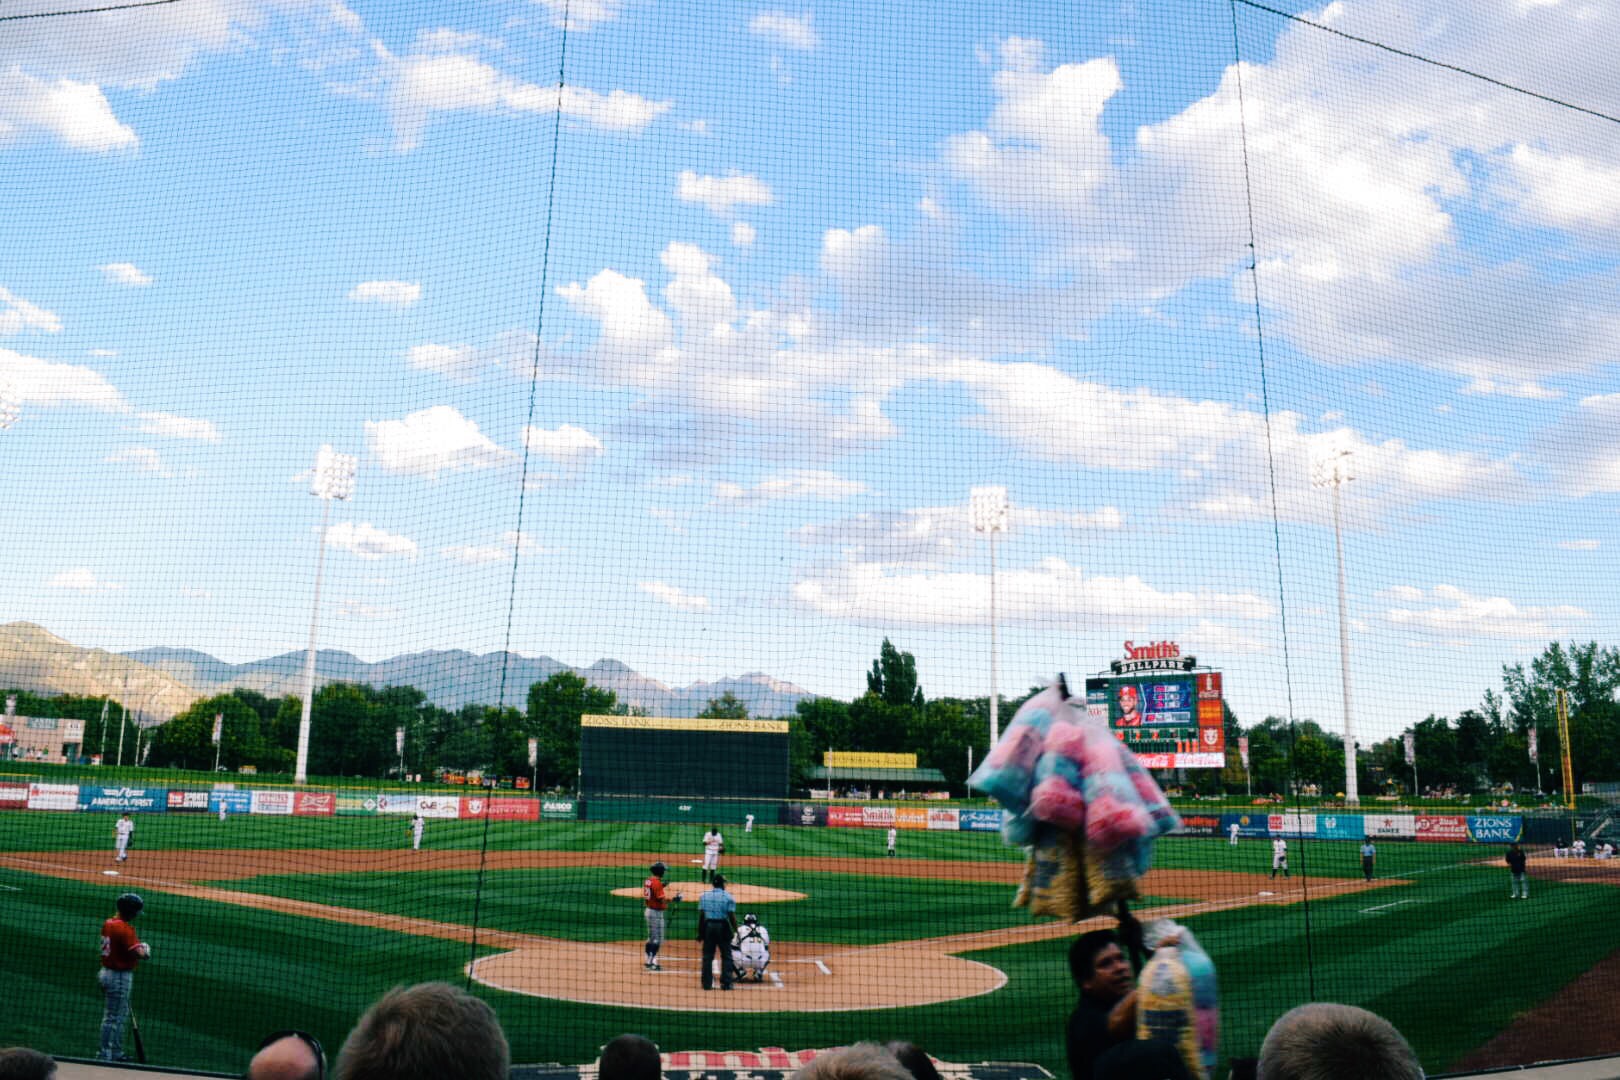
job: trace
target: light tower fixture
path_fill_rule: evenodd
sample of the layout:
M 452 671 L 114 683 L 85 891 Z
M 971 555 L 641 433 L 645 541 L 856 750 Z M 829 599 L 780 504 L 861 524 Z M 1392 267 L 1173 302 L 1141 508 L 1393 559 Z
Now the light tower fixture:
M 1354 479 L 1348 469 L 1351 450 L 1339 447 L 1313 462 L 1311 479 L 1314 486 L 1331 488 L 1337 574 L 1338 609 L 1344 732 L 1345 771 L 1345 798 L 1347 805 L 1359 805 L 1356 747 L 1353 731 L 1351 683 L 1344 551 L 1342 536 L 1341 490 L 1344 483 Z
M 322 515 L 319 535 L 314 594 L 309 640 L 305 660 L 302 708 L 297 743 L 294 783 L 301 784 L 307 783 L 307 770 L 315 676 L 317 635 L 325 551 L 331 505 L 334 500 L 349 500 L 354 492 L 358 461 L 357 456 L 339 453 L 330 444 L 322 446 L 318 452 L 309 492 L 322 501 Z
M 989 542 L 990 564 L 989 620 L 990 624 L 989 746 L 994 747 L 999 737 L 999 657 L 997 631 L 996 580 L 997 576 L 996 545 L 997 535 L 1007 532 L 1011 511 L 1007 489 L 1002 486 L 979 486 L 970 490 L 970 517 L 975 531 L 986 534 Z

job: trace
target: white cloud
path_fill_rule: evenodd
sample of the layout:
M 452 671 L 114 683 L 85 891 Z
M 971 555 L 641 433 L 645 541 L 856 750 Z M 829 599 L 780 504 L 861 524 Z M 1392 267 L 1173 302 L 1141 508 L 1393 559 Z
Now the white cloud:
M 388 621 L 398 618 L 403 614 L 403 610 L 396 606 L 375 605 L 352 598 L 345 598 L 338 603 L 337 614 L 339 618 L 361 621 Z
M 536 0 L 551 13 L 554 25 L 561 27 L 565 25 L 570 31 L 588 31 L 600 24 L 616 20 L 621 12 L 623 0 Z
M 369 302 L 398 307 L 407 307 L 417 302 L 421 294 L 421 287 L 420 283 L 391 280 L 377 280 L 364 282 L 353 287 L 347 295 L 348 299 L 359 302 Z
M 96 348 L 88 350 L 88 355 L 100 358 L 117 357 L 118 351 L 114 349 L 102 348 Z
M 140 413 L 137 428 L 141 433 L 156 435 L 161 437 L 219 443 L 221 436 L 215 424 L 207 419 L 191 418 L 158 412 Z
M 1557 486 L 1566 493 L 1577 497 L 1620 492 L 1620 393 L 1590 395 L 1580 400 L 1575 409 L 1532 438 L 1533 455 L 1556 480 Z
M 140 287 L 151 285 L 154 279 L 132 263 L 107 263 L 98 267 L 109 282 L 125 286 Z
M 676 587 L 660 581 L 648 581 L 637 584 L 640 591 L 655 598 L 663 603 L 680 610 L 693 611 L 701 611 L 709 608 L 710 602 L 707 597 L 688 593 Z
M 363 559 L 376 560 L 394 556 L 414 558 L 418 555 L 418 546 L 416 542 L 402 535 L 392 534 L 367 522 L 358 523 L 343 521 L 329 527 L 327 533 L 327 543 L 336 549 L 349 552 Z
M 757 230 L 749 223 L 738 221 L 731 226 L 731 241 L 734 246 L 741 247 L 749 247 L 755 243 L 757 236 Z
M 1597 550 L 1600 546 L 1600 542 L 1596 539 L 1585 538 L 1559 542 L 1558 547 L 1563 550 L 1580 551 L 1586 551 Z
M 394 119 L 397 149 L 408 152 L 419 145 L 426 126 L 435 115 L 466 111 L 502 114 L 548 114 L 555 109 L 602 131 L 636 134 L 673 106 L 673 102 L 652 100 L 619 88 L 605 94 L 570 84 L 559 89 L 527 83 L 507 75 L 472 54 L 431 54 L 394 58 L 379 44 L 373 45 L 387 72 L 389 106 Z
M 401 420 L 367 421 L 364 425 L 371 450 L 386 471 L 436 479 L 441 472 L 495 467 L 510 460 L 512 455 L 483 435 L 476 424 L 450 405 L 438 405 L 409 414 Z
M 1090 625 L 1136 625 L 1193 619 L 1270 620 L 1273 607 L 1259 595 L 1160 590 L 1137 577 L 1090 576 L 1059 558 L 1048 558 L 1033 567 L 1001 569 L 996 577 L 998 617 L 1013 623 L 1048 623 L 1055 619 L 1086 618 Z M 964 626 L 984 623 L 989 606 L 989 575 L 963 572 L 897 572 L 884 564 L 850 561 L 795 582 L 792 593 L 797 602 L 826 616 L 857 621 L 930 626 Z
M 88 593 L 123 590 L 124 585 L 100 580 L 92 570 L 86 567 L 79 567 L 60 572 L 50 578 L 47 584 L 52 588 Z
M 34 134 L 50 135 L 74 150 L 101 152 L 133 148 L 140 142 L 134 130 L 119 122 L 100 86 L 93 83 L 63 78 L 53 80 L 39 78 L 13 67 L 9 72 L 0 72 L 0 148 Z
M 208 590 L 199 587 L 191 586 L 181 586 L 179 590 L 180 596 L 187 599 L 191 599 L 208 600 L 213 598 L 213 594 Z
M 409 348 L 407 355 L 409 365 L 412 369 L 433 371 L 458 381 L 471 381 L 484 361 L 471 345 L 465 344 L 450 345 L 426 343 Z
M 15 335 L 27 329 L 50 333 L 60 332 L 62 324 L 58 316 L 0 287 L 0 335 Z
M 121 413 L 130 411 L 130 407 L 116 388 L 92 368 L 76 365 L 55 363 L 0 347 L 0 381 L 8 382 L 14 394 L 25 404 L 53 405 L 80 404 L 105 412 Z
M 439 549 L 442 555 L 454 561 L 470 565 L 476 565 L 497 562 L 509 562 L 517 555 L 542 555 L 545 549 L 527 533 L 521 535 L 515 531 L 508 531 L 502 534 L 499 544 L 484 545 L 450 545 Z
M 770 11 L 757 14 L 750 20 L 749 29 L 751 33 L 790 48 L 802 51 L 814 51 L 821 43 L 820 38 L 813 25 L 813 15 L 809 12 L 794 16 L 782 11 Z
M 1593 228 L 1611 230 L 1620 224 L 1620 165 L 1592 161 L 1575 154 L 1553 154 L 1522 144 L 1513 147 L 1509 159 L 1525 199 L 1524 209 L 1534 220 L 1560 228 Z
M 716 217 L 729 219 L 738 205 L 767 206 L 773 203 L 773 193 L 770 187 L 754 175 L 733 172 L 724 177 L 701 175 L 686 169 L 679 174 L 676 195 L 681 202 L 702 204 Z
M 1501 396 L 1532 400 L 1548 400 L 1562 397 L 1561 392 L 1544 386 L 1533 379 L 1504 380 L 1481 376 L 1477 376 L 1461 390 L 1466 394 L 1481 396 Z
M 750 488 L 730 482 L 715 483 L 714 494 L 717 500 L 755 504 L 772 501 L 810 499 L 824 501 L 836 501 L 855 497 L 866 493 L 868 487 L 862 482 L 848 479 L 831 472 L 812 470 L 801 470 L 765 478 Z
M 572 425 L 564 424 L 553 430 L 530 426 L 524 428 L 524 439 L 527 446 L 534 451 L 559 462 L 577 461 L 603 455 L 603 446 L 599 438 L 584 429 Z
M 1505 597 L 1475 597 L 1455 586 L 1439 585 L 1426 592 L 1409 586 L 1388 592 L 1398 603 L 1421 604 L 1427 600 L 1428 606 L 1390 607 L 1384 613 L 1385 620 L 1398 627 L 1452 640 L 1487 638 L 1546 642 L 1578 632 L 1579 626 L 1592 618 L 1585 610 L 1572 605 L 1522 606 Z
M 974 530 L 969 507 L 965 504 L 921 507 L 895 512 L 869 512 L 832 522 L 804 525 L 793 534 L 802 545 L 837 548 L 847 559 L 894 568 L 922 568 L 942 566 L 965 558 L 982 557 L 986 538 Z M 1124 527 L 1124 516 L 1116 507 L 1106 506 L 1093 511 L 1061 510 L 1013 506 L 1009 531 L 1015 535 L 1038 529 L 1088 529 L 1113 531 Z
M 104 463 L 129 465 L 141 472 L 165 478 L 170 478 L 173 474 L 163 461 L 158 451 L 150 447 L 128 447 L 116 451 L 104 458 Z

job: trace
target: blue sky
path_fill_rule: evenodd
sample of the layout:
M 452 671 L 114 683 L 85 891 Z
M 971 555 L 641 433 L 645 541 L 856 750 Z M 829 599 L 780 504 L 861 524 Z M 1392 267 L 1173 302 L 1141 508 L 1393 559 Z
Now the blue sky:
M 1002 692 L 1103 668 L 1130 641 L 1172 640 L 1226 674 L 1227 697 L 1245 723 L 1290 710 L 1336 728 L 1341 720 L 1331 501 L 1310 479 L 1313 462 L 1349 450 L 1343 502 L 1357 726 L 1373 738 L 1466 707 L 1553 638 L 1613 642 L 1620 403 L 1612 349 L 1620 323 L 1620 144 L 1612 124 L 1238 7 L 1239 69 L 1225 2 L 953 3 L 930 7 L 572 0 L 523 0 L 475 5 L 195 0 L 132 12 L 12 22 L 0 47 L 0 379 L 22 414 L 0 437 L 7 557 L 0 561 L 0 621 L 30 619 L 81 645 L 195 647 L 238 662 L 304 645 L 321 506 L 306 491 L 320 445 L 360 455 L 356 498 L 334 507 L 320 642 L 372 659 L 422 649 L 490 650 L 510 646 L 581 665 L 608 655 L 673 685 L 760 670 L 823 694 L 852 695 L 884 635 L 915 654 L 930 695 L 988 690 L 988 549 L 965 512 L 972 486 L 1006 485 L 1015 511 L 997 551 Z M 1304 11 L 1317 21 L 1614 115 L 1620 98 L 1607 53 L 1617 14 L 1582 0 L 1489 0 L 1461 26 L 1445 3 L 1350 0 Z M 1259 270 L 1249 273 L 1248 179 Z

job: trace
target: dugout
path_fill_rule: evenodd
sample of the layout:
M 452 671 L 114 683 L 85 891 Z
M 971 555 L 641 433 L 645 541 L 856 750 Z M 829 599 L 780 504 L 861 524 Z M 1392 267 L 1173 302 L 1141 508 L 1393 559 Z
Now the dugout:
M 743 813 L 754 812 L 760 820 L 776 822 L 775 804 L 787 797 L 789 778 L 789 723 L 784 720 L 652 717 L 586 715 L 581 718 L 580 773 L 581 816 L 588 820 L 647 820 L 648 807 L 662 807 L 675 817 L 660 815 L 652 820 L 682 820 L 705 804 L 724 812 L 715 816 L 740 820 Z

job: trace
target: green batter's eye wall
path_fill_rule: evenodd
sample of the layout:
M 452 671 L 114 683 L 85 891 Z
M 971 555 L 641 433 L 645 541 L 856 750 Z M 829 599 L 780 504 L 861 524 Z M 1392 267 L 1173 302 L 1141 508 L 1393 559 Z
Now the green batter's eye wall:
M 579 791 L 587 800 L 594 796 L 680 796 L 780 800 L 789 796 L 789 726 L 787 721 L 605 716 L 587 715 L 581 718 Z

